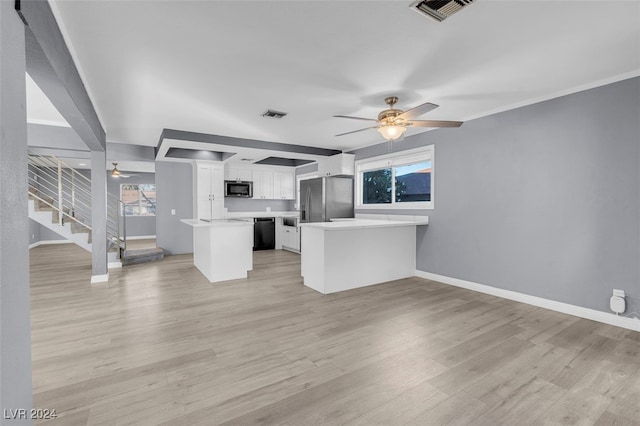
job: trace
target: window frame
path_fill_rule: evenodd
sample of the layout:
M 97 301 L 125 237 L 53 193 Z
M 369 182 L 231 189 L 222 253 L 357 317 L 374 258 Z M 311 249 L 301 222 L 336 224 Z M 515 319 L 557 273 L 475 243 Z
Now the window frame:
M 397 152 L 356 161 L 355 166 L 355 209 L 383 210 L 405 210 L 409 209 L 420 210 L 431 210 L 435 208 L 434 200 L 435 198 L 435 153 L 434 145 Z M 430 201 L 400 202 L 396 202 L 395 173 L 395 167 L 404 166 L 426 161 L 431 161 Z M 392 184 L 391 203 L 367 204 L 363 204 L 363 177 L 365 172 L 385 169 L 390 167 L 392 173 L 391 180 Z
M 153 185 L 155 189 L 155 183 L 120 183 L 119 187 L 120 193 L 120 200 L 123 200 L 122 192 L 125 185 L 132 186 L 138 186 L 138 214 L 130 214 L 126 213 L 126 206 L 123 202 L 122 208 L 120 210 L 120 215 L 130 217 L 154 217 L 158 214 L 156 213 L 143 215 L 139 213 L 142 211 L 142 199 L 140 186 L 145 185 Z

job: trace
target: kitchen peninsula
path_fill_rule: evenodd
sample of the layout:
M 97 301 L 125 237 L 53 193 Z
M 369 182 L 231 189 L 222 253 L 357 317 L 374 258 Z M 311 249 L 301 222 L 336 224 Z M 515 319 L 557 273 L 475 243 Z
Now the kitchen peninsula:
M 428 217 L 411 220 L 388 220 L 354 219 L 301 224 L 301 273 L 305 285 L 323 294 L 327 294 L 414 276 L 416 268 L 416 226 L 428 225 Z
M 248 271 L 253 269 L 253 222 L 229 219 L 205 221 L 194 219 L 182 219 L 181 222 L 193 227 L 193 242 L 194 264 L 211 283 L 216 282 L 235 279 L 247 278 Z

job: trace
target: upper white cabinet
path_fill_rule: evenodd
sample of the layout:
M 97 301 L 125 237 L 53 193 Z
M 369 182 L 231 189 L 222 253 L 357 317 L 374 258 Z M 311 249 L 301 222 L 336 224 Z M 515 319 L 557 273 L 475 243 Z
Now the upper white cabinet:
M 342 153 L 331 156 L 318 162 L 318 172 L 320 176 L 337 176 L 342 175 L 353 176 L 355 168 L 354 169 L 355 155 L 353 154 Z
M 224 207 L 224 176 L 223 165 L 219 163 L 197 162 L 195 174 L 196 200 L 197 219 L 215 219 L 223 217 Z
M 259 165 L 249 166 L 245 166 L 225 165 L 225 180 L 253 181 L 253 199 L 278 200 L 295 200 L 295 171 L 288 167 Z
M 225 180 L 242 181 L 252 181 L 252 173 L 251 169 L 242 167 L 227 167 L 225 173 Z
M 281 199 L 290 200 L 295 199 L 294 186 L 294 174 L 290 172 L 274 172 L 274 199 Z
M 274 199 L 274 172 L 266 170 L 252 170 L 253 190 L 253 199 Z

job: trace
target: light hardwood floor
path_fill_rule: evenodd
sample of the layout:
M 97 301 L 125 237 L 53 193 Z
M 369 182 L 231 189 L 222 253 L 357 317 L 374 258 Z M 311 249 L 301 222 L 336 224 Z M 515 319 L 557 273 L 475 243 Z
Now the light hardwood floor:
M 159 262 L 111 270 L 109 283 L 90 286 L 90 254 L 71 245 L 39 246 L 31 250 L 31 293 L 34 407 L 57 410 L 58 419 L 40 424 L 83 425 L 249 425 L 406 425 L 519 425 L 523 424 L 640 425 L 640 333 L 634 332 L 417 278 L 324 296 L 301 285 L 299 256 L 285 251 L 255 252 L 254 269 L 249 279 L 211 284 L 193 267 L 191 255 L 170 256 Z

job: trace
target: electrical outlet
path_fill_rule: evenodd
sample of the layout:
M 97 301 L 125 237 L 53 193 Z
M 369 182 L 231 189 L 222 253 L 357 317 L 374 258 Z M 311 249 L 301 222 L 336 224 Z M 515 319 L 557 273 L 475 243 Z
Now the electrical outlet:
M 171 209 L 171 215 L 176 215 L 176 209 Z
M 614 289 L 613 290 L 613 296 L 621 297 L 623 298 L 625 297 L 625 293 L 624 290 Z

